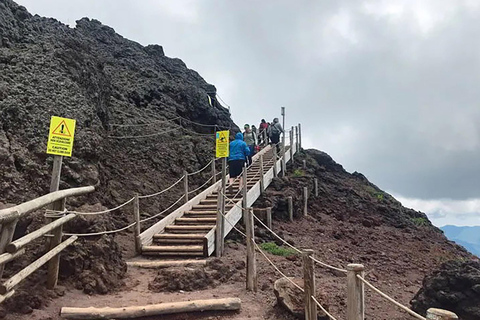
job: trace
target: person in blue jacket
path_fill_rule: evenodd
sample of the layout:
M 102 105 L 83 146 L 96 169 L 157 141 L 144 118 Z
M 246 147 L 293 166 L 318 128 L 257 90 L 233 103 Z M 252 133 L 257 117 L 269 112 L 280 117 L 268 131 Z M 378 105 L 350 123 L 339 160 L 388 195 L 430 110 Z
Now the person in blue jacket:
M 235 140 L 231 142 L 229 146 L 230 150 L 229 157 L 228 162 L 229 160 L 229 175 L 230 173 L 229 184 L 231 187 L 234 182 L 235 178 L 241 175 L 244 167 L 245 166 L 245 162 L 250 153 L 250 150 L 246 143 L 243 140 L 243 134 L 240 132 L 235 135 Z M 240 184 L 239 182 L 240 188 L 243 186 L 243 179 L 244 178 L 240 177 Z

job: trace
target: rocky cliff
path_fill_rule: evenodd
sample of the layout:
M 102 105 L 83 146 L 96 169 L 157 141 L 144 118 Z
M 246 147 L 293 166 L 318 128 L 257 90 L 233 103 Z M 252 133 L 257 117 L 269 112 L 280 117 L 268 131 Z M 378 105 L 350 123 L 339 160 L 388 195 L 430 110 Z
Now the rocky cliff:
M 112 28 L 103 25 L 98 21 L 85 18 L 78 21 L 74 29 L 55 20 L 32 15 L 24 8 L 9 0 L 0 0 L 0 177 L 0 202 L 16 203 L 48 192 L 52 159 L 45 151 L 50 117 L 54 115 L 77 119 L 73 157 L 65 159 L 60 188 L 96 185 L 98 193 L 89 201 L 109 206 L 129 199 L 133 192 L 146 193 L 156 191 L 179 177 L 184 169 L 194 171 L 212 159 L 213 144 L 211 139 L 203 137 L 198 133 L 213 133 L 213 127 L 203 126 L 190 122 L 227 127 L 233 126 L 228 110 L 214 100 L 216 88 L 207 82 L 196 72 L 187 68 L 180 59 L 167 57 L 159 45 L 144 46 L 119 36 Z M 148 136 L 144 138 L 119 139 L 111 137 Z M 163 121 L 181 116 L 188 120 Z M 117 126 L 152 123 L 142 126 Z

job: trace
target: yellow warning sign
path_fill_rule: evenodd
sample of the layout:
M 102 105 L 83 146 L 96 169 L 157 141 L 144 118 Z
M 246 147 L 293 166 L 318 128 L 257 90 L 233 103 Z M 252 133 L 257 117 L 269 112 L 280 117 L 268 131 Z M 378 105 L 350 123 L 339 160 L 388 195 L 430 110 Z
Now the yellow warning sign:
M 49 136 L 48 140 L 47 149 L 47 153 L 50 154 L 65 156 L 71 156 L 73 147 L 76 120 L 72 119 L 58 117 L 52 116 L 50 124 Z
M 228 130 L 226 131 L 220 131 L 216 133 L 216 156 L 217 158 L 221 158 L 228 157 L 229 155 L 229 132 Z

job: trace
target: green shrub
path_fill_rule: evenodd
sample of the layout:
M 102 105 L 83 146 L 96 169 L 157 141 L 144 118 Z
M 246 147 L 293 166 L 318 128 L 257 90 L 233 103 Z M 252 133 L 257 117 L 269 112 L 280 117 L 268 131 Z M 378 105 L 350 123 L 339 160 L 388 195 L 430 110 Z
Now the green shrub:
M 429 224 L 427 219 L 426 219 L 422 217 L 416 217 L 414 218 L 410 218 L 411 222 L 418 227 L 427 226 Z
M 278 246 L 273 242 L 268 242 L 260 245 L 261 249 L 274 255 L 283 256 L 290 256 L 295 255 L 298 253 L 296 251 L 290 248 L 286 248 Z
M 296 177 L 303 177 L 305 174 L 303 170 L 299 169 L 295 169 L 293 173 L 293 176 Z

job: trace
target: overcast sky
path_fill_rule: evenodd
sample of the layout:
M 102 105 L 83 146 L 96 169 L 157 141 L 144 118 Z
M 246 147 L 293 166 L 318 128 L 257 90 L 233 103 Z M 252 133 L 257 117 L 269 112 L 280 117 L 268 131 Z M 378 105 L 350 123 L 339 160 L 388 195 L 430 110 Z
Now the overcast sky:
M 163 46 L 167 56 L 179 58 L 217 87 L 219 95 L 230 105 L 234 120 L 240 125 L 279 116 L 280 106 L 286 106 L 288 126 L 301 122 L 303 126 L 305 147 L 313 147 L 328 153 L 348 170 L 361 172 L 381 188 L 395 195 L 405 205 L 427 212 L 434 224 L 480 225 L 480 0 L 398 0 L 372 1 L 350 0 L 264 0 L 260 1 L 242 0 L 18 0 L 32 12 L 57 19 L 72 26 L 81 17 L 95 18 L 112 27 L 123 36 L 145 45 L 155 43 Z

